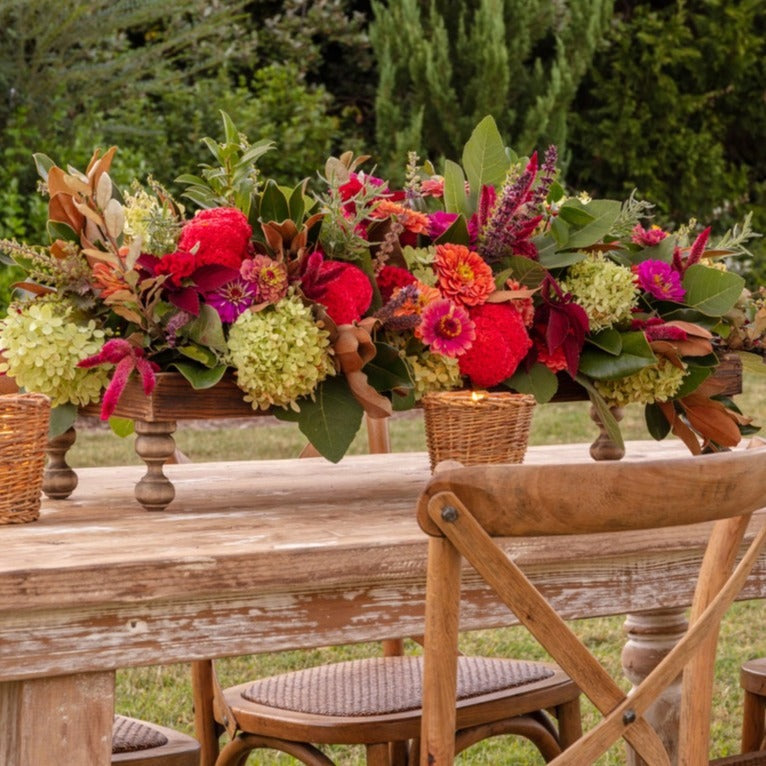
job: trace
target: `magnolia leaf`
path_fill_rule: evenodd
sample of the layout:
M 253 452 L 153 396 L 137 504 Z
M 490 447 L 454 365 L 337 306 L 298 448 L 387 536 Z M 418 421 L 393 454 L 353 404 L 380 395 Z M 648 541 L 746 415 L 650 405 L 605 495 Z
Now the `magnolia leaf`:
M 609 328 L 588 336 L 587 341 L 594 346 L 612 355 L 619 355 L 623 348 L 623 341 L 621 333 L 613 328 Z
M 210 388 L 219 383 L 227 369 L 227 365 L 220 365 L 216 367 L 210 368 L 178 361 L 168 366 L 175 367 L 190 384 L 196 390 Z M 184 349 L 178 349 L 184 352 Z
M 461 166 L 450 160 L 446 160 L 444 172 L 444 194 L 443 198 L 446 212 L 463 214 L 467 219 L 473 213 L 473 209 L 470 207 L 465 187 L 466 181 Z
M 352 394 L 345 380 L 341 375 L 324 380 L 315 392 L 315 399 L 303 398 L 298 401 L 299 411 L 285 410 L 275 410 L 274 414 L 278 419 L 297 422 L 300 430 L 321 455 L 332 462 L 337 463 L 346 453 L 362 423 L 363 408 Z
M 79 234 L 74 231 L 71 226 L 63 222 L 50 220 L 47 223 L 47 231 L 51 241 L 55 241 L 57 239 L 61 239 L 70 242 L 79 243 Z
M 108 423 L 112 432 L 116 435 L 122 438 L 132 435 L 135 431 L 135 425 L 134 420 L 127 418 L 113 416 L 108 419 Z
M 580 359 L 579 371 L 590 378 L 599 379 L 612 379 L 625 377 L 658 362 L 643 332 L 627 332 L 621 334 L 622 346 L 621 352 L 616 356 L 589 345 L 584 349 Z
M 551 223 L 550 228 L 550 232 L 556 242 L 558 247 L 563 248 L 568 244 L 570 230 L 569 227 L 563 219 L 556 217 Z
M 757 375 L 766 375 L 766 360 L 762 355 L 746 352 L 739 351 L 738 354 L 742 362 L 742 368 L 744 372 L 753 373 Z
M 120 266 L 119 258 L 113 253 L 104 251 L 93 248 L 84 248 L 81 252 L 89 258 L 95 259 L 99 261 L 103 261 L 116 267 Z
M 645 405 L 644 416 L 648 432 L 655 440 L 660 441 L 664 439 L 671 431 L 671 425 L 668 421 L 661 408 L 657 404 L 652 403 Z
M 392 408 L 394 412 L 405 411 L 411 410 L 416 405 L 416 397 L 414 388 L 407 389 L 397 389 L 392 392 Z
M 375 357 L 362 368 L 367 377 L 368 382 L 377 392 L 390 391 L 412 387 L 413 383 L 409 367 L 393 346 L 376 341 L 375 346 L 376 352 Z
M 493 117 L 488 115 L 475 127 L 463 150 L 462 161 L 469 184 L 471 208 L 475 208 L 477 200 L 483 186 L 496 186 L 504 182 L 509 166 L 509 161 L 505 151 L 505 146 Z
M 289 216 L 293 221 L 297 222 L 302 220 L 306 209 L 305 198 L 304 194 L 305 190 L 305 183 L 296 186 L 289 195 L 288 204 Z
M 589 214 L 593 215 L 593 220 L 578 230 L 571 231 L 566 245 L 568 249 L 581 249 L 600 242 L 608 235 L 619 216 L 621 211 L 621 202 L 614 200 L 592 200 L 586 207 Z
M 741 434 L 735 418 L 726 409 L 722 403 L 694 394 L 680 401 L 690 425 L 704 438 L 711 440 L 720 446 L 733 447 L 741 441 Z
M 672 263 L 674 250 L 677 242 L 677 238 L 673 236 L 667 236 L 656 245 L 644 248 L 636 252 L 629 255 L 629 259 L 632 264 L 638 264 L 647 260 L 656 260 L 668 263 Z
M 694 366 L 689 366 L 678 391 L 674 394 L 674 398 L 680 398 L 685 397 L 692 393 L 711 375 L 713 371 L 710 367 Z
M 65 403 L 52 408 L 50 412 L 49 428 L 48 432 L 49 440 L 62 434 L 74 425 L 78 414 L 78 409 L 76 405 L 69 403 Z
M 266 184 L 261 196 L 260 209 L 260 217 L 265 221 L 272 221 L 281 222 L 290 218 L 289 204 L 284 194 L 275 181 L 270 179 Z
M 508 387 L 520 393 L 533 394 L 538 403 L 545 403 L 551 400 L 558 388 L 558 377 L 543 364 L 536 363 L 528 370 L 520 368 L 502 383 Z
M 734 273 L 711 268 L 698 264 L 694 264 L 686 270 L 682 283 L 686 292 L 685 299 L 686 305 L 708 316 L 719 317 L 727 313 L 735 304 L 741 295 L 745 284 L 744 278 Z
M 590 381 L 581 374 L 577 374 L 574 379 L 578 383 L 587 391 L 592 405 L 602 425 L 607 436 L 618 448 L 624 452 L 625 448 L 623 437 L 618 422 L 612 413 L 609 406 Z

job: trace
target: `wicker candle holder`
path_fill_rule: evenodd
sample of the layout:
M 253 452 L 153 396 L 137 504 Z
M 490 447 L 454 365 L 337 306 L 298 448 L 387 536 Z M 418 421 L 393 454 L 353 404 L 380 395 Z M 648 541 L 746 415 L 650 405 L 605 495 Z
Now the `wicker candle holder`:
M 522 463 L 526 451 L 535 401 L 534 396 L 507 392 L 465 391 L 452 391 L 426 394 L 423 400 L 427 447 L 432 471 L 439 462 L 446 460 L 455 460 L 465 465 L 492 463 Z
M 39 516 L 50 412 L 50 399 L 46 396 L 34 393 L 0 394 L 0 486 L 2 490 L 0 497 L 0 524 L 32 522 Z

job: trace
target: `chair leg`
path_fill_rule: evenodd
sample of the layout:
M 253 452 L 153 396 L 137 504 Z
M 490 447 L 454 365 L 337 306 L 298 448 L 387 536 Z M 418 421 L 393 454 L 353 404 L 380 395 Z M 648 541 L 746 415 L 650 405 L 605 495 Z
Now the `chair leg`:
M 389 753 L 389 743 L 366 744 L 366 766 L 390 766 Z
M 533 716 L 528 716 L 516 716 L 487 724 L 472 727 L 459 731 L 456 736 L 455 747 L 456 754 L 481 741 L 494 736 L 505 735 L 512 735 L 524 737 L 534 744 L 547 763 L 561 753 L 561 748 L 550 726 L 544 724 Z
M 580 698 L 576 699 L 556 707 L 555 714 L 558 721 L 558 735 L 561 748 L 564 750 L 577 740 L 582 737 L 583 731 L 580 704 Z
M 331 760 L 319 750 L 310 744 L 253 735 L 243 733 L 238 735 L 222 748 L 215 766 L 244 766 L 250 752 L 255 749 L 262 748 L 272 749 L 289 754 L 307 766 L 335 766 Z
M 744 701 L 742 735 L 742 745 L 741 749 L 743 753 L 757 751 L 763 748 L 766 731 L 766 697 L 745 690 Z

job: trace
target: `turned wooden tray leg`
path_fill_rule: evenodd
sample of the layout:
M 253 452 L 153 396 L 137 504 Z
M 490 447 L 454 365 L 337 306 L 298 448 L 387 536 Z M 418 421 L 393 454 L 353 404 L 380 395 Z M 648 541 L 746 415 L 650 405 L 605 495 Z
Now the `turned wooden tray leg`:
M 78 483 L 78 478 L 75 472 L 66 462 L 66 454 L 75 442 L 76 438 L 76 431 L 74 427 L 70 427 L 67 431 L 49 440 L 46 449 L 48 461 L 44 470 L 42 488 L 46 496 L 53 499 L 65 499 L 73 492 Z
M 173 485 L 163 472 L 163 466 L 174 455 L 176 448 L 172 434 L 176 428 L 176 421 L 161 421 L 151 422 L 136 420 L 135 425 L 137 436 L 135 442 L 135 450 L 147 466 L 147 472 L 137 484 L 135 488 L 135 497 L 146 510 L 157 511 L 163 510 L 171 503 L 175 496 L 175 490 Z
M 599 435 L 590 447 L 590 454 L 593 459 L 598 461 L 615 460 L 620 460 L 624 457 L 625 451 L 609 437 L 596 409 L 592 405 L 589 413 L 592 421 L 598 426 L 600 431 Z M 614 407 L 609 409 L 618 422 L 623 418 L 624 412 L 622 408 Z

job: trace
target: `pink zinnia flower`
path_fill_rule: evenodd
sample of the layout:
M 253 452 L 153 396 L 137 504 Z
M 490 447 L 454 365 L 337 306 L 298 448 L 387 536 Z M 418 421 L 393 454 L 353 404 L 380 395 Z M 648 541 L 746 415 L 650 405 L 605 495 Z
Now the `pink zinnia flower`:
M 256 294 L 254 285 L 240 277 L 236 278 L 205 294 L 205 299 L 218 313 L 223 323 L 233 323 L 239 315 L 252 305 Z
M 432 176 L 432 177 L 425 179 L 421 182 L 420 191 L 423 196 L 443 197 L 444 191 L 444 180 L 443 176 Z
M 421 323 L 418 333 L 426 344 L 430 346 L 431 350 L 448 357 L 456 357 L 464 353 L 471 344 L 475 337 L 475 327 L 466 310 L 460 306 L 446 299 L 440 299 L 429 304 L 423 308 L 421 315 Z
M 667 233 L 658 227 L 654 226 L 647 230 L 641 224 L 637 224 L 633 229 L 631 239 L 633 243 L 646 247 L 651 247 L 656 245 L 668 236 Z
M 679 273 L 669 264 L 658 260 L 646 260 L 639 264 L 636 270 L 639 285 L 641 289 L 660 300 L 681 301 L 685 294 Z

